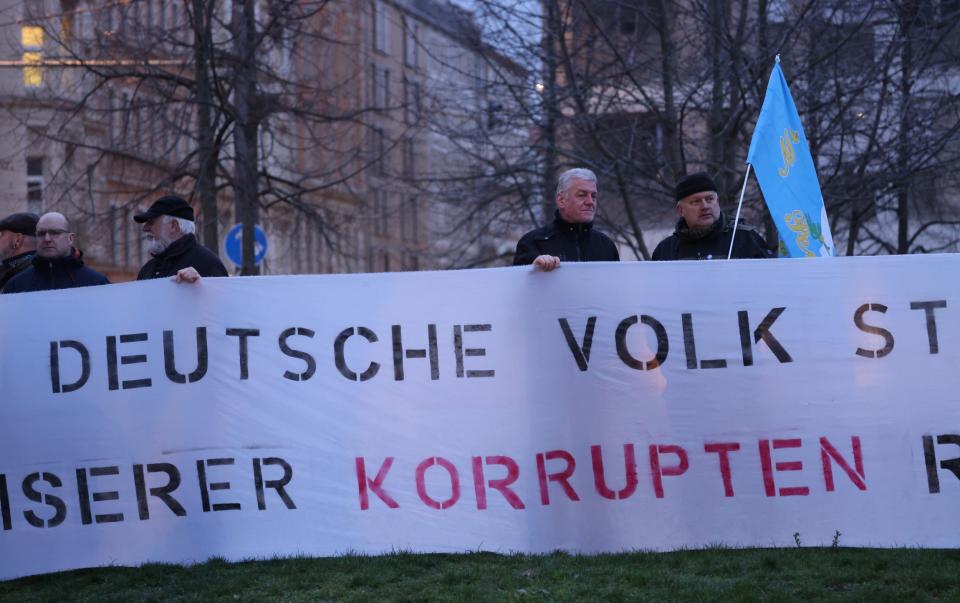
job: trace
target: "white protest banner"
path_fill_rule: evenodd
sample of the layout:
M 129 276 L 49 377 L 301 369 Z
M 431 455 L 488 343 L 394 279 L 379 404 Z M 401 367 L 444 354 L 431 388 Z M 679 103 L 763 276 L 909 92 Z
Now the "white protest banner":
M 793 546 L 796 532 L 807 545 L 829 545 L 839 530 L 841 545 L 956 547 L 960 542 L 960 284 L 960 255 L 797 260 L 598 264 L 566 264 L 549 275 L 521 268 L 392 274 L 205 279 L 196 287 L 158 281 L 0 297 L 0 578 L 90 566 L 270 557 L 396 551 L 594 552 L 706 546 Z

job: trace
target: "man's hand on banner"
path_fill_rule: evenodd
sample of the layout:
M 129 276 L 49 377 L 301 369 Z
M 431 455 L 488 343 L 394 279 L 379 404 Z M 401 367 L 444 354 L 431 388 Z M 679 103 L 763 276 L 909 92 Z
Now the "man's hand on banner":
M 534 267 L 546 272 L 552 271 L 560 266 L 560 257 L 545 254 L 536 257 L 533 263 Z
M 186 283 L 194 283 L 200 280 L 201 276 L 195 268 L 191 267 L 187 267 L 178 271 L 171 279 L 172 280 L 177 283 L 185 282 Z

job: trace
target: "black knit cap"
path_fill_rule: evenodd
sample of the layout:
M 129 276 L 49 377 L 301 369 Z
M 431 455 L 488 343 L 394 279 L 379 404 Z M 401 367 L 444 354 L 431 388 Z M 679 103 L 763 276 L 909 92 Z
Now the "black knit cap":
M 34 237 L 36 233 L 36 225 L 39 219 L 36 214 L 23 212 L 9 215 L 0 221 L 0 231 L 8 231 Z
M 706 172 L 700 172 L 687 175 L 680 179 L 676 186 L 676 200 L 679 201 L 691 195 L 702 192 L 717 192 L 717 186 L 711 177 Z
M 135 215 L 134 220 L 138 223 L 142 223 L 161 215 L 166 215 L 174 217 L 181 218 L 191 221 L 195 221 L 193 208 L 181 197 L 174 195 L 167 195 L 159 199 L 152 204 L 149 209 L 144 212 Z

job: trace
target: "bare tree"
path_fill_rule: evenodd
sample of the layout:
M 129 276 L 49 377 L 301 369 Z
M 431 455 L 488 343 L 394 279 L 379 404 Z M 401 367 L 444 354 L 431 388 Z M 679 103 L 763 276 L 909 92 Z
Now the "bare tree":
M 605 224 L 639 259 L 649 256 L 644 234 L 670 218 L 672 184 L 685 172 L 703 168 L 715 175 L 724 198 L 732 202 L 742 183 L 746 153 L 775 54 L 781 54 L 817 165 L 835 236 L 847 253 L 895 253 L 955 249 L 960 240 L 952 181 L 958 159 L 958 100 L 948 84 L 957 71 L 956 6 L 946 2 L 866 2 L 853 7 L 837 0 L 813 0 L 772 6 L 763 0 L 717 1 L 543 0 L 543 41 L 538 47 L 526 46 L 528 61 L 546 74 L 539 109 L 525 116 L 542 130 L 540 155 L 545 193 L 556 165 L 586 164 L 601 173 Z M 750 184 L 745 214 L 755 222 L 770 223 L 757 186 Z M 510 21 L 518 9 L 490 0 L 488 15 Z
M 228 5 L 210 0 L 192 0 L 186 4 L 135 0 L 129 3 L 99 3 L 42 11 L 30 18 L 71 63 L 37 91 L 38 101 L 59 100 L 39 138 L 83 148 L 85 169 L 60 176 L 61 202 L 80 207 L 108 231 L 116 227 L 114 212 L 104 210 L 104 197 L 117 194 L 131 207 L 163 190 L 181 190 L 199 199 L 205 244 L 219 248 L 220 224 L 233 218 L 244 225 L 242 274 L 255 274 L 253 227 L 265 214 L 268 224 L 292 239 L 288 248 L 309 254 L 319 244 L 357 268 L 360 257 L 371 254 L 362 241 L 380 220 L 401 221 L 404 235 L 391 239 L 406 256 L 441 254 L 431 265 L 484 265 L 504 255 L 496 215 L 505 216 L 517 207 L 516 198 L 531 194 L 525 178 L 517 178 L 507 165 L 521 158 L 529 132 L 512 119 L 517 102 L 494 96 L 519 94 L 518 89 L 500 86 L 501 78 L 524 79 L 524 69 L 484 42 L 469 13 L 433 0 L 328 3 L 302 0 L 240 1 Z M 387 28 L 403 37 L 398 67 L 397 48 L 375 48 L 380 42 L 397 44 L 384 33 Z M 418 196 L 446 211 L 416 210 Z M 68 32 L 60 24 L 69 16 L 83 24 Z M 390 209 L 376 205 L 385 189 L 391 197 Z M 437 212 L 447 217 L 434 225 L 428 218 Z
M 320 243 L 340 258 L 367 258 L 366 269 L 394 269 L 389 259 L 401 253 L 404 268 L 455 267 L 507 262 L 511 237 L 550 216 L 557 170 L 577 165 L 589 166 L 601 176 L 601 221 L 621 245 L 645 260 L 657 234 L 671 228 L 673 184 L 686 172 L 703 169 L 713 173 L 730 208 L 742 182 L 745 157 L 774 56 L 781 54 L 819 171 L 835 238 L 847 254 L 954 250 L 960 240 L 957 221 L 958 99 L 950 84 L 957 69 L 955 2 L 871 0 L 853 7 L 839 0 L 770 3 L 766 0 L 544 0 L 540 2 L 474 1 L 475 13 L 431 0 L 234 2 L 230 11 L 212 0 L 80 4 L 64 0 L 58 10 L 30 16 L 28 22 L 42 27 L 61 65 L 40 99 L 46 124 L 38 127 L 38 115 L 21 116 L 33 138 L 68 145 L 82 160 L 58 173 L 57 195 L 103 221 L 102 197 L 119 194 L 132 205 L 166 188 L 190 192 L 200 201 L 206 245 L 219 246 L 220 226 L 232 216 L 244 225 L 242 274 L 255 273 L 252 227 L 262 216 L 308 251 Z M 759 190 L 750 184 L 745 204 L 746 219 L 771 226 Z

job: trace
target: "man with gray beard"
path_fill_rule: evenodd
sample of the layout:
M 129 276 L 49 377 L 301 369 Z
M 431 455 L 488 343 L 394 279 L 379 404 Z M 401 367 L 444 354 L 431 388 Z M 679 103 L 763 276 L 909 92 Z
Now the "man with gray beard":
M 139 272 L 136 280 L 143 280 L 168 277 L 177 282 L 194 283 L 202 277 L 213 277 L 228 276 L 228 272 L 216 254 L 199 244 L 195 236 L 194 210 L 183 198 L 173 195 L 167 195 L 154 202 L 147 211 L 135 215 L 133 220 L 144 225 L 142 229 L 146 236 L 149 252 L 154 257 L 144 265 Z

